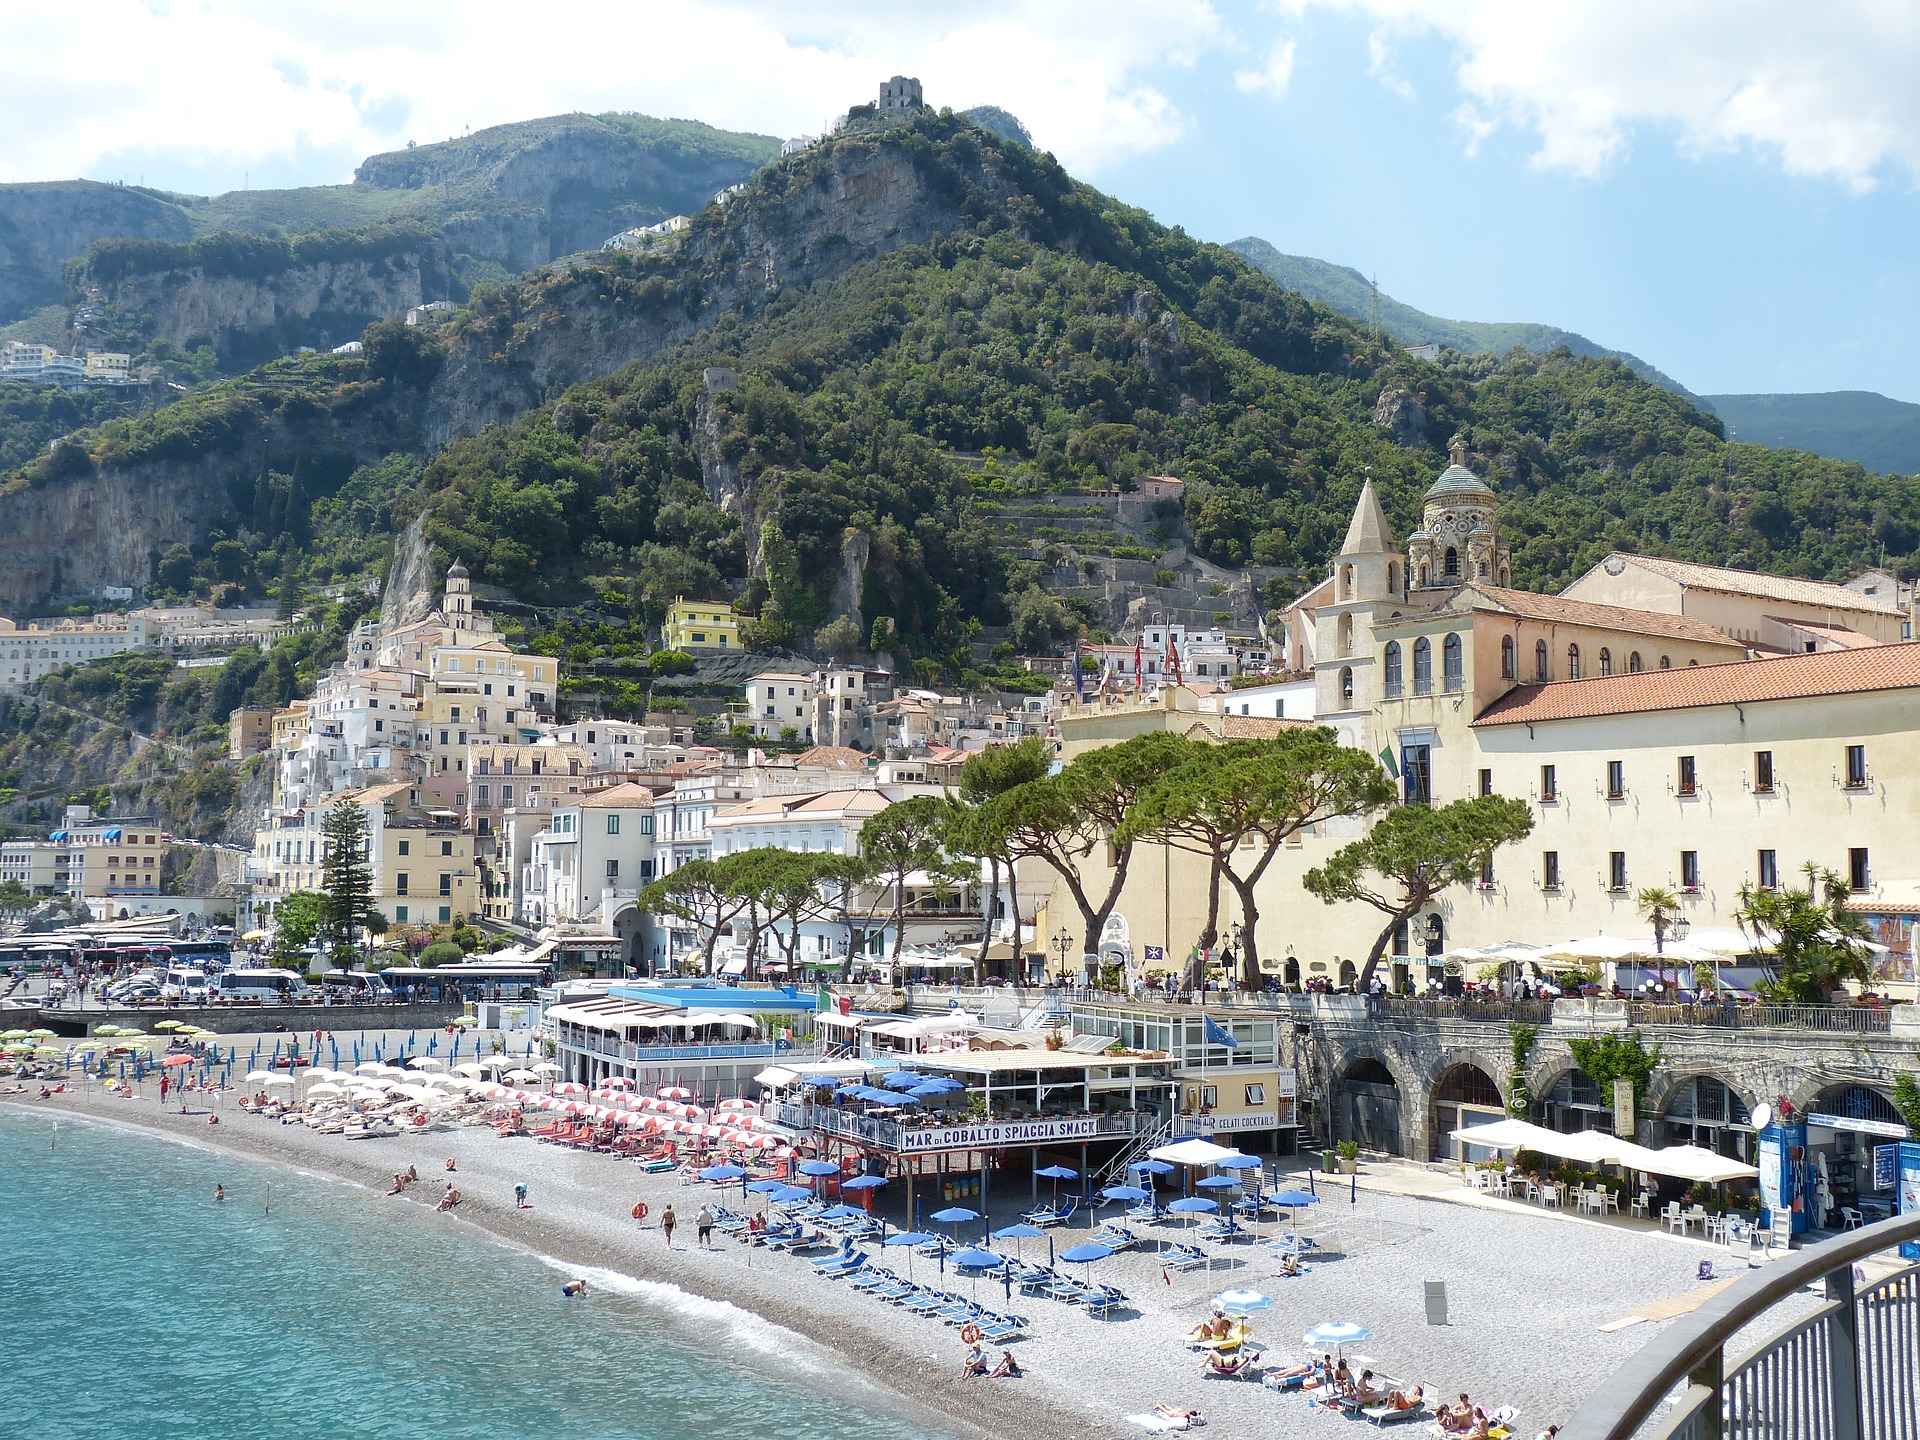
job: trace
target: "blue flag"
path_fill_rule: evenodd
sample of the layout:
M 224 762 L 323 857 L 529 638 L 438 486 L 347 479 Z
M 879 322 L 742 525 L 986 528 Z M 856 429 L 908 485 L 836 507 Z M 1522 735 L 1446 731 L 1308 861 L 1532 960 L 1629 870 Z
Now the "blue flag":
M 1207 1043 L 1233 1048 L 1237 1048 L 1237 1042 L 1226 1029 L 1210 1018 L 1203 1016 L 1204 1034 Z

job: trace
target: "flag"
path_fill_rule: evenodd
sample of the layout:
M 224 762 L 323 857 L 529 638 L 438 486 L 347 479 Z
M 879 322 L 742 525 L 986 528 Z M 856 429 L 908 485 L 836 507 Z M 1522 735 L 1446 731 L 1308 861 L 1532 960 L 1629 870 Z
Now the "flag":
M 1074 682 L 1077 696 L 1084 698 L 1084 672 L 1082 662 L 1082 641 L 1077 635 L 1074 642 L 1073 661 Z
M 1378 756 L 1391 778 L 1398 780 L 1402 777 L 1398 764 L 1390 746 L 1382 748 Z
M 849 1016 L 851 1012 L 851 1000 L 849 996 L 837 996 L 836 1000 L 838 1013 L 843 1016 Z
M 1142 674 L 1142 652 L 1140 644 L 1136 643 L 1133 656 L 1134 664 L 1134 686 L 1136 693 L 1140 692 L 1143 683 Z
M 1167 659 L 1168 668 L 1172 682 L 1176 686 L 1181 684 L 1180 659 L 1177 644 L 1170 633 L 1168 642 Z
M 1237 1042 L 1226 1029 L 1210 1018 L 1203 1016 L 1204 1034 L 1206 1043 L 1219 1045 L 1230 1048 L 1237 1048 Z

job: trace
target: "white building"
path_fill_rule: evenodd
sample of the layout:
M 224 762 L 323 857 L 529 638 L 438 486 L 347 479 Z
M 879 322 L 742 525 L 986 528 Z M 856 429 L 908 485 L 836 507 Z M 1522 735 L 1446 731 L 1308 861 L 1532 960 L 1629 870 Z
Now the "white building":
M 0 617 L 0 688 L 21 688 L 64 666 L 93 662 L 114 654 L 146 648 L 150 642 L 150 629 L 145 619 L 105 612 L 86 620 L 65 619 L 32 621 L 24 626 Z

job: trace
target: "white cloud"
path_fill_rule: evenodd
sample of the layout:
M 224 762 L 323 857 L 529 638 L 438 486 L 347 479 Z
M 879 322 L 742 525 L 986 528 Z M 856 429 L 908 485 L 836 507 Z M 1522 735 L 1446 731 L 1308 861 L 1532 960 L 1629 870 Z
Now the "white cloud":
M 1375 30 L 1368 38 L 1369 65 L 1367 73 L 1384 87 L 1402 99 L 1411 102 L 1417 98 L 1415 90 L 1411 83 L 1397 73 L 1394 54 L 1385 31 Z
M 1265 64 L 1259 70 L 1237 70 L 1235 76 L 1236 85 L 1240 90 L 1248 92 L 1264 92 L 1277 99 L 1284 97 L 1290 85 L 1295 58 L 1296 42 L 1291 38 L 1278 41 L 1271 47 Z
M 1394 35 L 1438 35 L 1453 48 L 1456 79 L 1468 103 L 1470 145 L 1484 137 L 1484 121 L 1529 130 L 1538 137 L 1535 165 L 1595 175 L 1626 154 L 1635 132 L 1647 127 L 1673 135 L 1683 151 L 1698 154 L 1754 148 L 1766 153 L 1788 174 L 1834 179 L 1855 189 L 1867 189 L 1892 168 L 1920 180 L 1920 92 L 1911 79 L 1920 67 L 1920 7 L 1877 0 L 1742 0 L 1674 0 L 1624 4 L 1609 0 L 1295 0 L 1362 12 Z
M 566 111 L 627 109 L 780 135 L 816 130 L 893 73 L 918 74 L 933 105 L 997 103 L 1021 116 L 1039 143 L 1085 174 L 1180 138 L 1189 123 L 1162 84 L 1230 39 L 1210 0 L 989 0 L 925 7 L 856 3 L 809 6 L 766 0 L 671 0 L 541 8 L 500 0 L 422 0 L 400 5 L 372 0 L 182 0 L 151 6 L 135 0 L 97 0 L 8 16 L 0 79 L 11 113 L 40 116 L 38 124 L 12 127 L 0 154 L 0 181 L 91 175 L 119 179 L 122 157 L 137 156 L 153 169 L 204 170 L 212 184 L 237 183 L 241 169 L 322 169 L 309 180 L 343 180 L 360 155 L 504 122 Z

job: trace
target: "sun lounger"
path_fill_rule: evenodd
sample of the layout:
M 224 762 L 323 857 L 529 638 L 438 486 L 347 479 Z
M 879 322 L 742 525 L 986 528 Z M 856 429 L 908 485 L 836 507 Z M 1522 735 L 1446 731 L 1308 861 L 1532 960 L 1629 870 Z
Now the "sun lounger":
M 990 1343 L 1000 1343 L 1024 1334 L 1028 1329 L 1028 1322 L 1021 1317 L 1009 1314 L 1001 1314 L 988 1317 L 979 1322 L 983 1339 Z
M 1079 1203 L 1077 1197 L 1070 1197 L 1066 1203 L 1057 1209 L 1049 1206 L 1043 1206 L 1027 1212 L 1022 1218 L 1028 1224 L 1041 1227 L 1051 1227 L 1063 1224 L 1077 1214 Z
M 1167 1268 L 1182 1271 L 1210 1264 L 1210 1257 L 1196 1247 L 1180 1245 L 1167 1252 L 1162 1258 L 1162 1264 Z
M 855 1251 L 848 1253 L 840 1253 L 833 1256 L 809 1262 L 811 1267 L 816 1273 L 832 1277 L 850 1274 L 859 1269 L 866 1263 L 867 1257 L 864 1252 Z
M 1114 1250 L 1122 1250 L 1137 1246 L 1139 1242 L 1138 1237 L 1130 1230 L 1108 1221 L 1093 1237 L 1094 1241 Z
M 850 1288 L 863 1291 L 874 1291 L 897 1282 L 899 1277 L 891 1270 L 881 1266 L 868 1266 L 849 1280 Z
M 1143 1201 L 1130 1206 L 1124 1213 L 1126 1218 L 1157 1224 L 1163 1217 L 1159 1207 L 1153 1201 Z
M 1088 1296 L 1083 1303 L 1085 1310 L 1096 1318 L 1106 1319 L 1116 1310 L 1127 1308 L 1130 1303 L 1128 1297 L 1122 1292 L 1108 1285 Z
M 1137 1414 L 1129 1414 L 1123 1417 L 1127 1421 L 1153 1433 L 1163 1433 L 1186 1430 L 1194 1427 L 1189 1419 L 1164 1415 L 1157 1412 L 1144 1412 Z
M 1070 1304 L 1081 1302 L 1090 1292 L 1086 1287 L 1075 1281 L 1063 1278 L 1051 1284 L 1046 1285 L 1043 1292 L 1050 1297 Z
M 1427 1406 L 1423 1403 L 1404 1408 L 1384 1405 L 1364 1408 L 1360 1412 L 1361 1417 L 1377 1427 L 1384 1427 L 1426 1419 L 1430 1413 Z

